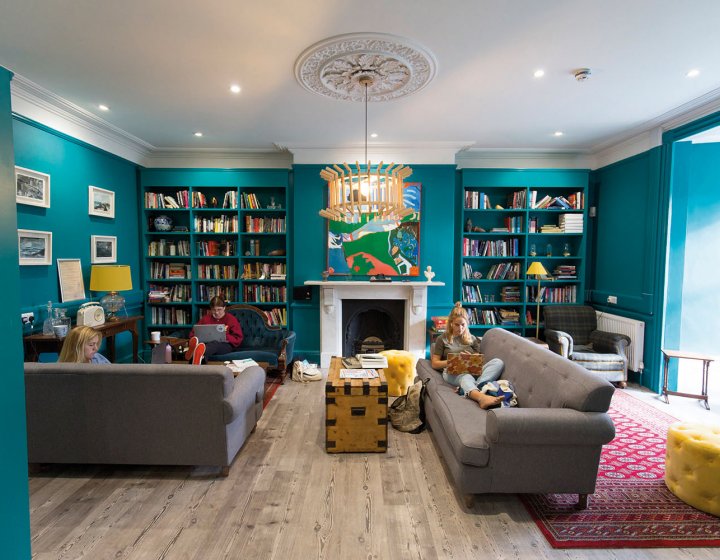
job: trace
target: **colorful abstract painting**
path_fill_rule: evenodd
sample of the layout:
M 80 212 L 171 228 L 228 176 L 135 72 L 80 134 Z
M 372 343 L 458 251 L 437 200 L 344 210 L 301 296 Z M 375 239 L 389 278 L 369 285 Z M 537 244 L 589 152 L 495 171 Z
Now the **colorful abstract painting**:
M 406 183 L 404 187 L 404 202 L 406 207 L 411 208 L 415 211 L 400 221 L 391 220 L 363 221 L 353 224 L 328 220 L 328 269 L 331 274 L 349 274 L 354 276 L 375 275 L 382 274 L 386 276 L 419 276 L 419 258 L 421 195 L 421 183 Z

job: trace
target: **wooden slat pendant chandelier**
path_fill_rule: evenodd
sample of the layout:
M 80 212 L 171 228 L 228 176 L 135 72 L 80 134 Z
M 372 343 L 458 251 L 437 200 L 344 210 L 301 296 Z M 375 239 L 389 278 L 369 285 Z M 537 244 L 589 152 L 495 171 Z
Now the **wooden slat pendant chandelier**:
M 328 207 L 318 212 L 321 216 L 331 220 L 349 223 L 357 223 L 375 220 L 384 220 L 399 221 L 413 213 L 413 209 L 405 206 L 403 197 L 404 180 L 412 174 L 412 169 L 402 164 L 392 163 L 385 166 L 383 161 L 373 170 L 371 162 L 367 159 L 367 122 L 368 88 L 373 83 L 373 78 L 367 74 L 358 78 L 359 83 L 365 86 L 365 160 L 366 164 L 363 169 L 356 160 L 354 169 L 345 162 L 340 166 L 335 164 L 322 170 L 320 175 L 328 184 Z

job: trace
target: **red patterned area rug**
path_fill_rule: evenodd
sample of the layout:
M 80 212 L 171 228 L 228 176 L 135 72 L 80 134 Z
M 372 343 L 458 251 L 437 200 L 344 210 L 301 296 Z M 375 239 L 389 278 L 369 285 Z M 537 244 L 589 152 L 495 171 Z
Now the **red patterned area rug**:
M 573 509 L 578 496 L 570 494 L 522 495 L 521 499 L 550 544 L 555 548 L 603 548 L 720 547 L 720 518 L 704 513 L 682 502 L 667 489 L 663 480 L 667 427 L 678 420 L 617 389 L 613 397 L 609 413 L 615 423 L 616 435 L 615 440 L 603 447 L 595 493 L 589 497 L 589 508 L 580 511 Z
M 280 376 L 276 377 L 266 376 L 265 385 L 265 389 L 263 403 L 263 409 L 265 409 L 277 390 L 282 384 L 283 380 Z

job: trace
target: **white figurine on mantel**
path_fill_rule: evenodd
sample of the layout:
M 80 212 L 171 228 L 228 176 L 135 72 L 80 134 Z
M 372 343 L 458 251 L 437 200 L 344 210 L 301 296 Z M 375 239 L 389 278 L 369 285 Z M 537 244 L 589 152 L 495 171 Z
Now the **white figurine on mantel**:
M 428 265 L 424 273 L 424 274 L 427 280 L 427 282 L 432 282 L 433 278 L 435 277 L 435 273 L 432 271 L 432 267 Z

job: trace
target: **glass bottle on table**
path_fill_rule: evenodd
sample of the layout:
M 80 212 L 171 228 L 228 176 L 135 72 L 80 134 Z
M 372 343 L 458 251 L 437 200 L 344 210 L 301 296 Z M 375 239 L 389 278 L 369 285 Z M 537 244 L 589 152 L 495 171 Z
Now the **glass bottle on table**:
M 48 300 L 47 307 L 47 314 L 45 319 L 43 323 L 43 327 L 42 334 L 45 335 L 54 335 L 53 326 L 54 326 L 53 311 L 52 302 Z

